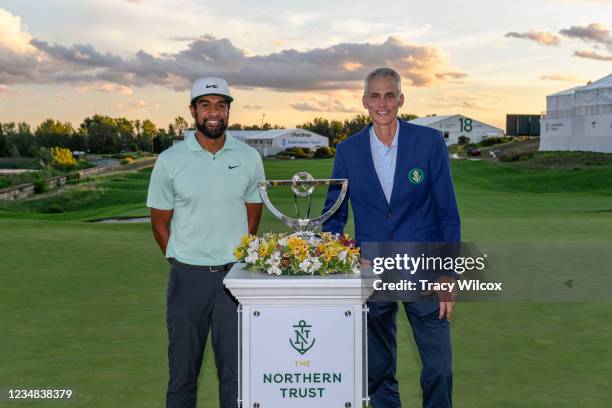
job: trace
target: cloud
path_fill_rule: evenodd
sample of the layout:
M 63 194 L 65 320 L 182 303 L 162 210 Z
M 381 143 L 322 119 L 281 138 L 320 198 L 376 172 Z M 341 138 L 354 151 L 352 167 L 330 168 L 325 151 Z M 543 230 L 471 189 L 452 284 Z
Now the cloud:
M 554 73 L 552 74 L 544 75 L 540 77 L 540 79 L 545 80 L 558 81 L 571 82 L 575 82 L 586 83 L 586 81 L 573 75 L 569 74 L 566 74 Z
M 17 93 L 9 87 L 5 85 L 0 84 L 0 97 L 7 97 L 16 95 Z
M 76 44 L 69 48 L 57 44 L 53 44 L 37 39 L 33 39 L 30 44 L 56 61 L 60 61 L 63 63 L 87 67 L 97 67 L 101 68 L 118 66 L 123 62 L 121 58 L 108 53 L 104 54 L 97 52 L 91 44 Z
M 329 99 L 301 102 L 295 102 L 290 104 L 289 106 L 294 109 L 301 111 L 316 112 L 329 112 L 352 113 L 358 113 L 358 109 L 346 107 L 342 102 L 336 99 L 327 98 Z
M 460 72 L 445 72 L 437 74 L 436 73 L 436 77 L 441 80 L 460 79 L 464 78 L 468 75 L 467 74 Z
M 0 84 L 12 84 L 24 82 L 42 82 L 41 76 L 45 74 L 38 64 L 44 61 L 44 55 L 39 52 L 31 44 L 32 36 L 27 32 L 23 30 L 21 18 L 13 15 L 6 10 L 0 9 Z
M 590 59 L 602 61 L 612 61 L 612 55 L 603 55 L 591 50 L 576 50 L 578 51 L 574 51 L 574 56 Z
M 21 18 L 13 15 L 9 12 L 3 9 L 0 9 L 0 48 L 6 51 L 10 51 L 18 53 L 27 53 L 33 50 L 30 44 L 32 37 L 31 35 L 22 29 Z
M 0 22 L 7 23 L 0 25 L 0 55 L 0 84 L 29 83 L 66 83 L 81 87 L 87 84 L 111 83 L 122 87 L 118 91 L 139 87 L 161 86 L 180 91 L 186 91 L 197 77 L 209 75 L 223 76 L 233 87 L 262 88 L 279 91 L 294 91 L 360 89 L 367 73 L 380 66 L 393 66 L 410 85 L 423 87 L 466 76 L 450 65 L 446 52 L 434 46 L 412 44 L 393 36 L 380 43 L 340 43 L 328 47 L 305 50 L 287 49 L 263 55 L 254 55 L 245 49 L 238 48 L 227 38 L 219 38 L 206 34 L 197 38 L 175 38 L 187 42 L 185 48 L 177 52 L 154 55 L 143 50 L 124 56 L 100 52 L 91 44 L 59 45 L 34 37 L 23 30 L 20 18 L 1 10 Z
M 568 29 L 563 29 L 559 31 L 559 33 L 569 38 L 576 38 L 586 42 L 593 42 L 597 44 L 605 46 L 607 49 L 612 51 L 612 37 L 610 34 L 610 30 L 604 25 L 596 23 L 592 23 L 587 26 L 573 26 Z
M 128 105 L 135 108 L 145 108 L 149 106 L 144 100 L 139 100 L 135 102 L 129 102 Z
M 295 26 L 301 26 L 306 24 L 318 18 L 320 18 L 321 17 L 315 14 L 302 13 L 304 14 L 297 13 L 295 14 L 290 14 L 286 16 L 285 17 L 289 23 L 290 23 Z
M 247 104 L 243 106 L 243 108 L 248 109 L 262 109 L 263 107 L 259 105 L 253 104 Z
M 607 26 L 597 23 L 593 23 L 583 26 L 574 26 L 559 30 L 559 34 L 565 37 L 575 39 L 579 39 L 585 42 L 595 43 L 595 48 L 605 47 L 607 50 L 612 51 L 612 37 Z M 525 33 L 511 32 L 507 33 L 504 37 L 509 37 L 529 39 L 537 42 L 543 45 L 558 45 L 560 41 L 559 37 L 551 33 L 530 31 Z M 582 50 L 578 51 L 574 51 L 574 56 L 603 61 L 608 61 L 612 60 L 612 56 L 601 54 L 595 51 L 589 50 Z M 542 79 L 554 79 L 544 76 Z
M 122 95 L 131 96 L 133 93 L 132 89 L 126 86 L 108 82 L 99 82 L 101 83 L 84 84 L 76 86 L 77 91 L 82 93 L 89 92 L 96 92 L 117 93 Z
M 172 41 L 183 42 L 187 42 L 196 41 L 203 37 L 195 36 L 176 36 L 174 37 L 169 37 L 168 39 Z
M 516 32 L 509 32 L 504 35 L 508 38 L 513 38 L 526 39 L 534 41 L 544 46 L 554 46 L 559 45 L 559 37 L 554 34 L 545 32 L 537 31 L 531 31 L 522 33 Z
M 114 105 L 117 109 L 130 108 L 142 109 L 149 108 L 153 108 L 157 109 L 161 106 L 160 105 L 159 103 L 152 104 L 141 99 L 140 100 L 128 102 L 127 105 L 122 103 L 121 103 Z
M 430 102 L 430 105 L 440 108 L 456 110 L 459 109 L 468 109 L 487 110 L 489 106 L 495 106 L 496 101 L 499 100 L 499 96 L 493 95 L 480 94 L 464 91 L 448 91 L 450 92 L 437 93 Z

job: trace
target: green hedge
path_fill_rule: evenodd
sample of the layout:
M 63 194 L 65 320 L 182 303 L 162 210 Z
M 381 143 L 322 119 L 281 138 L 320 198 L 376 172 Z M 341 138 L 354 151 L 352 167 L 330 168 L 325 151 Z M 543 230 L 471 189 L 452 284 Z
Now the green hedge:
M 489 138 L 483 139 L 478 145 L 481 147 L 487 147 L 492 146 L 494 145 L 508 142 L 512 140 L 512 138 L 506 137 L 491 137 Z
M 335 156 L 335 149 L 332 147 L 318 147 L 315 152 L 314 157 L 319 158 L 330 158 Z

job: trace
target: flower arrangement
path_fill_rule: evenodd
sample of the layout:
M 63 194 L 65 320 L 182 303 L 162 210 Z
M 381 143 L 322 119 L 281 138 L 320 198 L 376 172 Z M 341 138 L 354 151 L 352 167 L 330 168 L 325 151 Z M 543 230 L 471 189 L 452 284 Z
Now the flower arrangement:
M 237 260 L 245 263 L 248 270 L 263 272 L 278 275 L 324 275 L 336 273 L 359 273 L 359 258 L 360 250 L 355 245 L 355 241 L 350 239 L 347 234 L 343 235 L 323 233 L 319 236 L 304 236 L 288 235 L 284 233 L 268 233 L 262 237 L 247 235 L 243 237 L 234 254 Z

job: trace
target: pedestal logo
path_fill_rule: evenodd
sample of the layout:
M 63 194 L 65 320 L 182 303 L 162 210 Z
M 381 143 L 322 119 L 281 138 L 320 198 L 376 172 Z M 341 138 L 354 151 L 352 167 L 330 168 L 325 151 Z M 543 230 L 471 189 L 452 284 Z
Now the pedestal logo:
M 290 338 L 290 343 L 292 347 L 302 355 L 303 355 L 309 350 L 313 347 L 316 339 L 311 335 L 311 329 L 312 325 L 310 325 L 304 320 L 300 320 L 297 325 L 293 325 L 294 331 L 294 338 Z

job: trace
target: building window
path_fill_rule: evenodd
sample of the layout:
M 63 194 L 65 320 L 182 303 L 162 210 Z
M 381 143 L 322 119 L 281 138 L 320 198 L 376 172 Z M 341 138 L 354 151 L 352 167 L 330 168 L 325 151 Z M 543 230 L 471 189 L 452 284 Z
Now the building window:
M 444 132 L 443 135 L 445 140 L 448 140 L 449 138 L 449 132 Z

